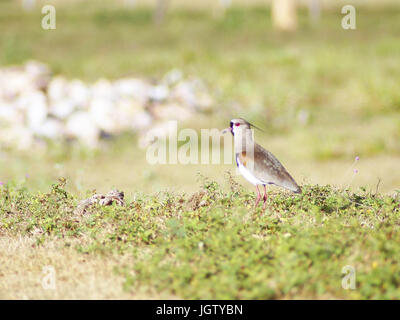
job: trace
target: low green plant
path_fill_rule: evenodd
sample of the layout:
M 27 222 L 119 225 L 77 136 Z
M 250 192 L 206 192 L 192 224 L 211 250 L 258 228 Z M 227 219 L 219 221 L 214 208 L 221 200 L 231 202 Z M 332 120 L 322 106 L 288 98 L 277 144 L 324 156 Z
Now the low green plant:
M 400 253 L 400 236 L 397 231 L 400 212 L 398 197 L 362 191 L 352 192 L 329 186 L 304 185 L 302 194 L 296 195 L 279 190 L 269 191 L 267 211 L 253 207 L 254 195 L 246 191 L 228 173 L 226 187 L 199 175 L 201 187 L 196 193 L 190 195 L 166 192 L 150 195 L 134 195 L 134 199 L 128 199 L 124 207 L 114 205 L 106 207 L 94 204 L 84 216 L 73 213 L 79 199 L 65 189 L 65 179 L 60 179 L 48 193 L 33 193 L 22 186 L 7 184 L 0 187 L 0 232 L 3 237 L 26 236 L 36 238 L 36 247 L 53 239 L 63 240 L 66 247 L 72 245 L 83 255 L 96 255 L 105 259 L 112 254 L 133 256 L 134 263 L 120 263 L 115 271 L 126 278 L 124 286 L 127 291 L 148 288 L 156 292 L 168 292 L 173 296 L 192 299 L 264 299 L 309 298 L 383 298 L 400 299 L 398 266 L 397 257 Z M 356 269 L 356 287 L 353 291 L 342 288 L 342 268 L 349 265 Z

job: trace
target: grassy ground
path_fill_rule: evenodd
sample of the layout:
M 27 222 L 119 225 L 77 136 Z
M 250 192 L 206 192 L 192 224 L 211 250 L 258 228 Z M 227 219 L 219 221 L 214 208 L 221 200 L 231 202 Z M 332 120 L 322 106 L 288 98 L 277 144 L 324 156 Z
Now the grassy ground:
M 395 5 L 377 8 L 357 7 L 357 31 L 346 31 L 341 28 L 340 8 L 334 7 L 324 11 L 320 25 L 311 25 L 305 11 L 301 11 L 299 32 L 292 34 L 281 34 L 272 30 L 269 9 L 261 6 L 234 7 L 221 17 L 214 16 L 212 10 L 180 8 L 170 11 L 166 21 L 162 26 L 153 25 L 152 12 L 147 6 L 131 10 L 103 2 L 89 1 L 57 6 L 57 30 L 45 31 L 40 28 L 40 10 L 24 13 L 14 1 L 0 2 L 0 64 L 22 63 L 27 59 L 34 58 L 49 63 L 55 72 L 71 78 L 77 77 L 92 81 L 102 77 L 116 78 L 128 74 L 156 78 L 173 68 L 180 68 L 187 76 L 199 76 L 207 81 L 216 98 L 214 115 L 179 125 L 195 128 L 225 127 L 230 118 L 242 116 L 254 122 L 266 131 L 256 135 L 259 142 L 275 153 L 295 173 L 298 180 L 313 183 L 346 185 L 353 177 L 343 177 L 357 155 L 361 157 L 359 173 L 351 185 L 358 187 L 363 185 L 373 190 L 381 177 L 380 191 L 393 192 L 400 185 L 400 176 L 391 174 L 400 158 L 400 101 L 398 82 L 400 75 L 400 47 L 398 42 L 400 9 Z M 142 151 L 136 147 L 136 138 L 88 158 L 83 164 L 78 152 L 71 150 L 43 152 L 44 156 L 0 153 L 0 180 L 21 179 L 29 173 L 31 187 L 43 190 L 59 175 L 56 168 L 65 168 L 70 179 L 82 184 L 82 190 L 112 183 L 132 188 L 149 190 L 148 178 L 152 176 L 151 187 L 171 185 L 165 167 L 148 167 Z M 182 169 L 186 174 L 170 175 L 180 190 L 193 189 L 194 172 L 205 170 L 215 175 L 227 168 L 219 167 L 207 168 L 199 167 Z M 127 162 L 136 171 L 126 176 Z M 118 157 L 111 157 L 109 153 L 118 150 Z M 80 168 L 87 165 L 91 170 Z
M 396 169 L 400 160 L 400 97 L 398 87 L 400 76 L 400 9 L 395 3 L 377 8 L 357 6 L 357 31 L 346 31 L 341 28 L 340 8 L 333 6 L 324 12 L 320 25 L 311 25 L 305 11 L 301 11 L 299 31 L 293 35 L 272 31 L 268 8 L 261 6 L 235 6 L 222 17 L 205 8 L 178 8 L 171 10 L 163 26 L 153 25 L 151 9 L 144 6 L 131 11 L 107 2 L 88 1 L 57 6 L 57 30 L 45 31 L 40 28 L 40 11 L 22 12 L 15 1 L 0 1 L 0 65 L 18 64 L 32 58 L 48 63 L 56 73 L 91 81 L 104 77 L 115 78 L 130 74 L 156 79 L 172 68 L 180 68 L 186 75 L 200 77 L 207 81 L 216 99 L 214 114 L 178 126 L 197 128 L 225 128 L 230 118 L 243 116 L 264 129 L 264 133 L 256 132 L 257 141 L 277 155 L 306 191 L 294 197 L 275 189 L 271 189 L 267 212 L 251 209 L 253 195 L 247 183 L 245 191 L 225 179 L 224 171 L 233 169 L 232 165 L 149 166 L 144 151 L 137 147 L 135 137 L 123 137 L 95 152 L 85 150 L 77 146 L 60 146 L 24 153 L 0 149 L 0 181 L 10 183 L 0 188 L 0 298 L 346 298 L 400 298 L 396 259 L 399 250 L 397 233 L 399 176 Z M 113 187 L 124 190 L 128 199 L 127 207 L 94 208 L 87 216 L 75 216 L 72 211 L 78 200 L 84 198 L 89 190 L 107 191 Z M 57 291 L 45 290 L 41 287 L 42 267 L 53 265 L 57 274 Z M 352 265 L 357 271 L 357 290 L 343 290 L 341 268 Z M 68 186 L 53 189 L 49 186 L 61 176 L 68 178 Z M 206 182 L 196 183 L 198 170 L 222 186 Z M 353 165 L 356 155 L 361 159 Z M 316 187 L 328 184 L 335 187 Z
M 304 186 L 302 195 L 274 192 L 269 194 L 267 210 L 263 213 L 260 208 L 252 209 L 254 195 L 245 191 L 231 176 L 227 175 L 228 190 L 224 190 L 217 183 L 201 176 L 199 191 L 190 195 L 164 192 L 154 196 L 136 194 L 128 200 L 125 207 L 91 207 L 85 215 L 74 214 L 77 198 L 65 190 L 63 181 L 54 185 L 48 193 L 32 193 L 22 187 L 4 186 L 0 188 L 0 228 L 3 240 L 0 244 L 2 267 L 0 298 L 119 298 L 209 298 L 218 299 L 361 298 L 400 299 L 397 256 L 400 252 L 398 226 L 400 198 L 364 192 L 353 193 L 329 187 Z M 41 287 L 44 266 L 54 266 L 56 278 L 56 290 L 46 290 Z M 342 286 L 343 277 L 342 270 L 346 265 L 355 269 L 355 290 L 345 290 Z

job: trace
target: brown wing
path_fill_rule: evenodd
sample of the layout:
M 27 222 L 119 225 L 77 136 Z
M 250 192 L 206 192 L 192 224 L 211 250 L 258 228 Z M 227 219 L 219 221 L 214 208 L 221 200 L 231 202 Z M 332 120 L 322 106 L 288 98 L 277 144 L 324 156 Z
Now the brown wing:
M 254 153 L 254 157 L 255 161 L 245 152 L 239 153 L 238 156 L 241 163 L 247 168 L 253 172 L 255 177 L 267 184 L 274 184 L 278 186 L 286 188 L 296 193 L 300 193 L 301 189 L 292 177 L 274 155 L 257 144 L 255 144 Z

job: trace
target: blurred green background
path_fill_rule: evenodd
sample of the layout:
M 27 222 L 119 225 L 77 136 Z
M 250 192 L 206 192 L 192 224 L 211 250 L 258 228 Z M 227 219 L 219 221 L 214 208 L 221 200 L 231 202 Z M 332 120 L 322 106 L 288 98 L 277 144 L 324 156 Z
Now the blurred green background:
M 154 24 L 155 1 L 137 1 L 131 8 L 122 1 L 52 1 L 57 10 L 57 30 L 41 29 L 41 1 L 31 10 L 23 10 L 20 1 L 0 0 L 0 66 L 19 65 L 32 58 L 48 64 L 56 74 L 91 82 L 101 78 L 115 79 L 128 75 L 158 79 L 171 69 L 178 68 L 185 74 L 201 78 L 208 84 L 214 95 L 213 112 L 179 124 L 180 128 L 225 128 L 231 118 L 243 117 L 263 128 L 265 132 L 256 132 L 257 141 L 276 155 L 300 184 L 332 184 L 342 187 L 375 189 L 380 178 L 379 191 L 392 192 L 399 188 L 400 137 L 400 4 L 396 1 L 354 1 L 357 12 L 357 30 L 344 30 L 341 25 L 341 6 L 350 2 L 324 1 L 320 21 L 311 21 L 306 5 L 298 7 L 298 29 L 293 32 L 280 32 L 272 28 L 269 1 L 234 1 L 223 13 L 218 2 L 202 1 L 171 1 L 163 22 Z M 94 151 L 77 145 L 52 145 L 49 149 L 24 151 L 0 150 L 0 181 L 24 182 L 32 188 L 44 190 L 60 175 L 69 179 L 69 187 L 78 193 L 89 189 L 106 190 L 116 187 L 128 193 L 137 191 L 154 192 L 165 189 L 189 192 L 197 188 L 196 175 L 198 171 L 218 181 L 223 181 L 225 170 L 234 170 L 234 165 L 148 165 L 144 151 L 138 148 L 136 136 L 124 135 Z M 361 157 L 356 166 L 352 166 L 356 156 Z

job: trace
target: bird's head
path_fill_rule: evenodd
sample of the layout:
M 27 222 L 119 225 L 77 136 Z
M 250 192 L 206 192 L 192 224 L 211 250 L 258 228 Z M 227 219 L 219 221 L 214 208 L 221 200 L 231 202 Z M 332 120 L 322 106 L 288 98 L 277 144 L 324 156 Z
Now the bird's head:
M 241 118 L 237 118 L 239 119 L 232 119 L 230 122 L 230 127 L 223 130 L 223 133 L 228 132 L 228 131 L 232 133 L 233 136 L 239 132 L 242 132 L 247 129 L 251 129 L 251 124 L 245 120 Z

